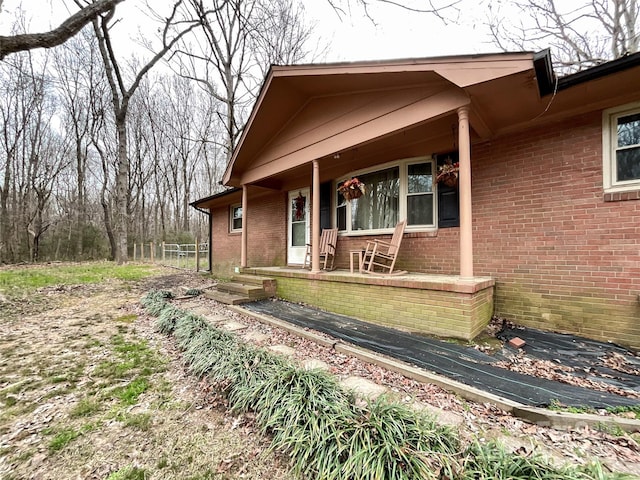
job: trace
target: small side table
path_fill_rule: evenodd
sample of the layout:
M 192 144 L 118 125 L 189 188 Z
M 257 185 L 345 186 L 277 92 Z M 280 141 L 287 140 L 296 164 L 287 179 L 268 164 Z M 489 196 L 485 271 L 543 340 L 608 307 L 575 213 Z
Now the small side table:
M 362 271 L 363 250 L 359 249 L 360 250 L 350 250 L 350 273 L 354 273 L 354 259 L 357 255 L 358 267 L 358 272 Z

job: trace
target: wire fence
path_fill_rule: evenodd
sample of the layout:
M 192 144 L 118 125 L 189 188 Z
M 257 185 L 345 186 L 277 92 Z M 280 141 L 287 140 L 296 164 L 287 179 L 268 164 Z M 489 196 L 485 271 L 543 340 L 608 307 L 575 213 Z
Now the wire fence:
M 209 243 L 200 243 L 196 239 L 195 243 L 187 244 L 166 243 L 156 244 L 154 242 L 135 244 L 133 246 L 133 261 L 156 263 L 166 266 L 188 270 L 203 271 L 209 270 Z

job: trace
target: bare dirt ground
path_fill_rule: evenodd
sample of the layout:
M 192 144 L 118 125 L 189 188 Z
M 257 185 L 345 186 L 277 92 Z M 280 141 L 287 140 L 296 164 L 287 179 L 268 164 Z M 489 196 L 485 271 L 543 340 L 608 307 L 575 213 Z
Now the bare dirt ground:
M 211 395 L 206 384 L 188 375 L 171 340 L 155 331 L 154 322 L 139 305 L 140 298 L 151 288 L 171 289 L 182 285 L 195 288 L 212 284 L 211 280 L 197 275 L 162 269 L 157 276 L 140 283 L 109 281 L 102 284 L 43 289 L 22 302 L 0 298 L 0 316 L 4 318 L 0 337 L 0 479 L 141 479 L 209 479 L 291 479 L 284 460 L 266 451 L 268 440 L 257 434 L 250 416 L 235 417 L 227 413 L 219 399 Z M 556 430 L 525 423 L 494 407 L 468 402 L 433 385 L 421 384 L 400 375 L 344 355 L 232 311 L 222 304 L 199 297 L 178 302 L 181 307 L 210 318 L 225 318 L 247 325 L 238 335 L 263 346 L 284 345 L 295 348 L 294 360 L 318 359 L 327 363 L 331 372 L 340 377 L 359 375 L 385 386 L 401 401 L 425 403 L 446 412 L 443 417 L 458 424 L 463 437 L 498 438 L 511 448 L 527 455 L 539 451 L 559 462 L 581 463 L 599 459 L 609 470 L 640 475 L 640 437 L 619 432 L 605 432 L 587 428 L 576 430 Z M 135 392 L 130 389 L 133 384 L 140 386 Z
M 139 307 L 139 299 L 151 286 L 169 288 L 185 281 L 184 275 L 166 275 L 138 285 L 116 281 L 102 284 L 43 289 L 24 301 L 2 307 L 3 326 L 0 336 L 0 479 L 171 479 L 290 478 L 281 461 L 266 452 L 267 441 L 249 431 L 235 418 L 212 406 L 196 380 L 185 373 L 178 354 L 167 339 L 154 331 L 153 322 Z M 133 372 L 139 367 L 153 370 L 146 378 L 147 388 L 132 402 L 122 400 L 119 389 L 130 380 L 143 377 L 141 371 L 136 373 L 116 371 L 112 376 L 101 373 L 126 350 L 133 354 Z

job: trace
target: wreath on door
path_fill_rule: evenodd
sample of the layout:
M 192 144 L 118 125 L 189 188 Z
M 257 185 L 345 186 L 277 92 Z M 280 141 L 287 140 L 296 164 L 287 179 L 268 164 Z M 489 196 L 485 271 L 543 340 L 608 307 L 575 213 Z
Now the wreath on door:
M 304 216 L 306 204 L 306 196 L 305 198 L 300 191 L 299 194 L 294 200 L 295 214 L 295 220 L 298 221 L 303 220 Z

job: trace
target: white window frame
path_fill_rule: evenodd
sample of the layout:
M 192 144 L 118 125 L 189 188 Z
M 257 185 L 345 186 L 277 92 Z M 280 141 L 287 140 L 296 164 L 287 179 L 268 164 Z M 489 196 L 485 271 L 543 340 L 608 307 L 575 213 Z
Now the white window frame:
M 617 138 L 617 119 L 624 116 L 640 113 L 640 102 L 632 103 L 608 109 L 603 111 L 602 137 L 603 141 L 603 188 L 605 193 L 614 193 L 640 190 L 640 179 L 623 181 L 619 182 L 615 180 L 617 167 L 616 162 Z
M 242 216 L 238 217 L 234 216 L 235 212 L 238 208 L 242 209 L 242 204 L 234 204 L 230 206 L 229 217 L 229 233 L 238 233 L 242 232 L 242 228 L 234 228 L 234 221 L 238 218 L 242 219 L 242 225 L 244 225 L 244 220 L 243 216 L 244 212 L 242 212 Z
M 395 167 L 399 167 L 399 199 L 398 222 L 407 218 L 408 178 L 408 173 L 409 165 L 423 163 L 432 163 L 432 190 L 430 193 L 433 198 L 433 211 L 432 216 L 434 224 L 430 225 L 407 225 L 404 232 L 426 232 L 437 231 L 437 214 L 438 210 L 437 201 L 437 185 L 435 181 L 437 167 L 435 159 L 431 156 L 421 156 L 419 157 L 413 157 L 377 165 L 375 167 L 354 171 L 345 176 L 338 179 L 334 186 L 335 195 L 333 201 L 335 206 L 332 210 L 333 220 L 333 225 L 337 226 L 337 210 L 339 197 L 337 191 L 337 186 L 341 183 L 351 178 Z M 346 222 L 347 230 L 338 232 L 344 236 L 357 236 L 387 234 L 394 232 L 394 226 L 389 228 L 379 229 L 357 230 L 351 231 L 351 210 L 347 201 L 346 212 Z

